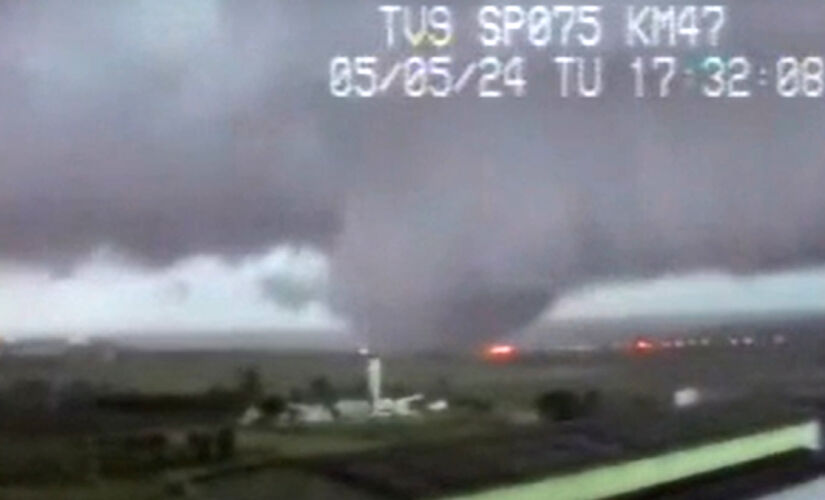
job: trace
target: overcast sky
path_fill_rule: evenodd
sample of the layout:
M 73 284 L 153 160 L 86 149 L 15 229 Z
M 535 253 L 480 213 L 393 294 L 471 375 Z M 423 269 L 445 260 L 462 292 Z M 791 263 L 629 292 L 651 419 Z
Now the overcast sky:
M 311 249 L 282 246 L 231 264 L 213 256 L 192 257 L 165 268 L 149 271 L 135 269 L 104 249 L 98 251 L 69 275 L 56 278 L 41 270 L 6 265 L 0 275 L 0 313 L 7 335 L 23 338 L 27 336 L 129 333 L 200 332 L 211 334 L 229 331 L 272 329 L 312 336 L 320 330 L 348 331 L 349 326 L 345 317 L 330 310 L 327 297 L 330 264 L 324 255 Z M 592 284 L 563 297 L 547 309 L 537 321 L 581 319 L 620 319 L 630 317 L 699 315 L 825 313 L 825 268 L 815 268 L 737 278 L 717 271 L 628 282 Z
M 0 0 L 0 328 L 7 331 L 128 330 L 349 327 L 389 342 L 475 340 L 521 326 L 537 317 L 612 316 L 627 313 L 812 310 L 821 294 L 825 256 L 825 105 L 822 101 L 757 98 L 741 101 L 700 99 L 634 100 L 630 80 L 621 80 L 630 56 L 612 36 L 602 47 L 610 89 L 596 102 L 562 101 L 531 89 L 525 98 L 490 102 L 472 98 L 343 100 L 329 96 L 327 66 L 334 55 L 407 56 L 381 48 L 379 2 L 179 0 Z M 825 54 L 824 4 L 814 0 L 734 2 L 723 40 L 725 52 L 769 58 L 785 53 Z M 458 59 L 483 55 L 465 28 L 449 52 Z M 456 13 L 472 12 L 477 2 L 453 2 Z M 550 77 L 537 69 L 532 81 Z

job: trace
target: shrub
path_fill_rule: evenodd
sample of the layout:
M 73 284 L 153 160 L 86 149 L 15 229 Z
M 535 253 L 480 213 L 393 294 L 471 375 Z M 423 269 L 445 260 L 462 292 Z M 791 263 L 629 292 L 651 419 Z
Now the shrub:
M 338 411 L 335 404 L 338 399 L 338 395 L 336 389 L 326 376 L 319 376 L 311 379 L 309 390 L 312 398 L 325 406 L 330 412 L 334 418 L 338 418 Z
M 223 427 L 218 430 L 216 437 L 216 452 L 218 460 L 227 460 L 232 458 L 235 453 L 236 438 L 234 429 L 230 427 Z
M 143 414 L 160 413 L 227 413 L 236 411 L 243 406 L 241 402 L 236 395 L 229 393 L 220 393 L 211 391 L 206 393 L 189 395 L 173 394 L 149 394 L 131 393 L 113 394 L 97 397 L 96 402 L 97 409 L 129 413 Z
M 583 413 L 587 415 L 592 415 L 598 410 L 601 405 L 601 393 L 596 390 L 589 390 L 584 393 L 582 404 Z
M 536 408 L 541 418 L 545 420 L 559 422 L 572 420 L 582 415 L 583 405 L 576 393 L 568 390 L 554 390 L 541 394 L 536 401 Z
M 263 383 L 261 373 L 257 367 L 249 367 L 242 370 L 239 375 L 238 392 L 247 402 L 257 401 L 263 393 Z
M 198 462 L 203 463 L 211 461 L 213 457 L 213 441 L 212 437 L 208 432 L 200 431 L 190 431 L 187 436 L 187 443 L 191 453 Z
M 270 395 L 263 400 L 260 405 L 260 409 L 268 416 L 275 416 L 281 413 L 286 410 L 287 405 L 286 401 L 281 397 L 277 395 Z

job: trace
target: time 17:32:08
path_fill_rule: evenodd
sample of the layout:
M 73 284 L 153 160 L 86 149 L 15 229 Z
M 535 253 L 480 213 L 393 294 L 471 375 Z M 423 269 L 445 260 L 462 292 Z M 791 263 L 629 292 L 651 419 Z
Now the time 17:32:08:
M 810 98 L 822 97 L 825 87 L 823 58 L 819 56 L 781 56 L 770 62 L 757 62 L 745 56 L 724 57 L 712 56 L 695 61 L 671 56 L 635 57 L 630 64 L 634 77 L 635 97 L 669 97 L 681 86 L 684 91 L 695 89 L 704 97 L 717 98 L 747 98 L 759 94 L 773 94 L 787 98 L 805 97 Z

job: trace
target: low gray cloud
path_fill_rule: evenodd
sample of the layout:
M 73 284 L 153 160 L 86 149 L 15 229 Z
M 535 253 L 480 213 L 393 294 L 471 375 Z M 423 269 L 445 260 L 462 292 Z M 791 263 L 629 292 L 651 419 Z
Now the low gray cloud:
M 259 288 L 263 296 L 284 307 L 295 309 L 300 309 L 310 304 L 325 299 L 324 292 L 312 283 L 307 283 L 295 280 L 286 276 L 270 275 L 259 280 Z
M 170 301 L 180 303 L 188 299 L 191 295 L 191 285 L 185 281 L 179 280 L 175 280 L 163 288 L 163 296 Z

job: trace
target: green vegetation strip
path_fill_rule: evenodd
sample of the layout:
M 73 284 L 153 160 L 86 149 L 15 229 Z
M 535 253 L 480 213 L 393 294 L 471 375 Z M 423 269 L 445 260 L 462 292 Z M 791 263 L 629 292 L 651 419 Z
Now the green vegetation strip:
M 487 499 L 508 500 L 551 498 L 555 500 L 588 500 L 606 498 L 689 478 L 697 475 L 800 449 L 820 449 L 820 426 L 816 420 L 737 438 L 632 461 L 593 468 L 571 474 L 553 477 L 525 484 L 497 488 L 477 493 L 458 496 L 451 498 L 466 500 L 483 500 Z

